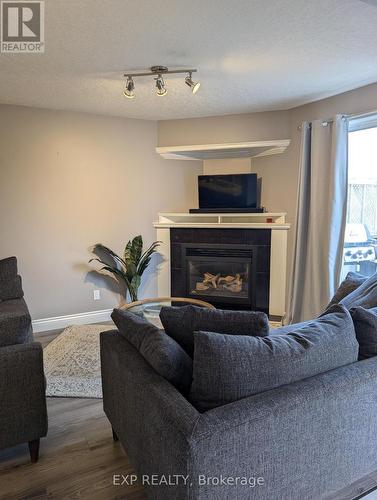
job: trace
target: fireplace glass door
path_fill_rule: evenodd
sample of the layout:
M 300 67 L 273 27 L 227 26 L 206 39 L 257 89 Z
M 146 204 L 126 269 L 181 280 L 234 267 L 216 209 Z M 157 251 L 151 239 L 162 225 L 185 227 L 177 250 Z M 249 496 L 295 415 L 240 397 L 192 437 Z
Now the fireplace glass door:
M 186 286 L 188 297 L 202 298 L 207 301 L 216 303 L 239 304 L 247 304 L 252 306 L 255 286 L 255 263 L 253 260 L 253 250 L 250 248 L 235 248 L 230 245 L 215 246 L 205 245 L 202 246 L 186 247 Z

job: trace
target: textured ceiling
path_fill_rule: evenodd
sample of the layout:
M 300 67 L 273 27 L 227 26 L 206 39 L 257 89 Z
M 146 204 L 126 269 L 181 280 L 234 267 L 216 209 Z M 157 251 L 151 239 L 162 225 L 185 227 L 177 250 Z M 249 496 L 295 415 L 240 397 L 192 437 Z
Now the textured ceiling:
M 0 54 L 0 102 L 150 119 L 165 119 L 215 115 L 287 108 L 377 81 L 377 8 L 372 0 L 142 0 L 45 0 L 46 16 L 46 54 Z M 155 64 L 174 66 L 197 67 L 202 86 L 197 95 L 192 95 L 180 76 L 167 78 L 168 94 L 164 97 L 155 96 L 153 79 L 136 79 L 136 98 L 130 101 L 122 96 L 124 70 L 145 68 Z

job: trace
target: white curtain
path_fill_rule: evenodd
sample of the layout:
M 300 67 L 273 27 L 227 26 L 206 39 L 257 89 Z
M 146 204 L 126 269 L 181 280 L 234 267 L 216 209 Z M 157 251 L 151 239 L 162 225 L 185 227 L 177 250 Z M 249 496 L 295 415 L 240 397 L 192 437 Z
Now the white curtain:
M 288 311 L 288 321 L 294 323 L 314 318 L 322 311 L 333 295 L 339 283 L 342 261 L 344 237 L 347 210 L 348 142 L 348 123 L 342 116 L 338 115 L 326 125 L 321 121 L 306 122 L 302 124 L 301 131 L 300 173 L 299 180 L 295 239 L 293 253 L 293 268 Z

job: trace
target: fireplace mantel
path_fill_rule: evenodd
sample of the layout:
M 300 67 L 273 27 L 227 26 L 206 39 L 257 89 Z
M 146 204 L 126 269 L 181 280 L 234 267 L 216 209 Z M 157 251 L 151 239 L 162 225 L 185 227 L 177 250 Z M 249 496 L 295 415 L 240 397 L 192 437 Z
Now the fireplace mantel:
M 290 224 L 285 222 L 286 213 L 266 213 L 226 213 L 206 214 L 174 213 L 160 213 L 157 222 L 153 223 L 155 228 L 167 228 L 176 227 L 185 228 L 183 227 L 192 228 L 199 227 L 206 228 L 242 228 L 263 229 L 286 230 L 290 230 Z
M 270 269 L 269 296 L 269 316 L 281 318 L 285 317 L 287 245 L 287 234 L 291 224 L 286 223 L 286 213 L 277 213 L 235 214 L 228 213 L 206 214 L 174 213 L 160 213 L 158 219 L 154 224 L 157 232 L 157 240 L 162 242 L 159 251 L 163 258 L 163 263 L 159 266 L 158 281 L 158 296 L 171 296 L 171 235 L 172 229 L 179 229 L 198 230 L 202 229 L 215 230 L 225 230 L 224 237 L 227 238 L 232 233 L 228 230 L 247 230 L 253 232 L 260 230 L 271 230 Z

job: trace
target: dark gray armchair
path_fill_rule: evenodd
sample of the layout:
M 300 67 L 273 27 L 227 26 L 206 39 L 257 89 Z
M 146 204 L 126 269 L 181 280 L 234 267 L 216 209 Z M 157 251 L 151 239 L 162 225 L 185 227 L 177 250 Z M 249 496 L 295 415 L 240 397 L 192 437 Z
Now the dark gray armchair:
M 45 395 L 45 383 L 43 369 L 43 354 L 41 345 L 33 341 L 31 318 L 23 294 L 20 277 L 17 273 L 17 261 L 15 257 L 0 260 L 0 449 L 11 447 L 19 444 L 28 442 L 32 463 L 38 460 L 40 438 L 47 434 L 47 415 Z

